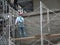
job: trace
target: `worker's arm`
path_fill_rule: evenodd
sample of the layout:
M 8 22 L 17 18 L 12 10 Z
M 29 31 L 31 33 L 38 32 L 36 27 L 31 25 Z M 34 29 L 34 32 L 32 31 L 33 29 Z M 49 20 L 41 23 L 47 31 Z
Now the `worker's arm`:
M 16 18 L 15 23 L 16 26 L 17 22 L 18 18 Z

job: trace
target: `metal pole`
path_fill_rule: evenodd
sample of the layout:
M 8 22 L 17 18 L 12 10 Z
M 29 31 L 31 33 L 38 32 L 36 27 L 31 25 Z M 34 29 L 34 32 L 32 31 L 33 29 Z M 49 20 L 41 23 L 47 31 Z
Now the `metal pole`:
M 14 19 L 14 15 L 12 15 L 12 19 L 13 31 L 12 29 L 13 33 L 14 34 L 12 34 L 15 39 L 15 30 Z
M 10 45 L 10 16 L 8 14 L 9 22 L 9 45 Z
M 5 1 L 6 3 L 6 15 L 7 13 L 7 1 Z
M 9 20 L 10 16 L 11 15 L 8 15 L 8 19 L 9 25 L 9 37 L 8 41 L 9 41 L 8 45 L 10 45 L 10 21 L 9 23 L 10 19 Z M 10 8 L 9 6 L 9 10 L 10 12 Z
M 41 45 L 43 45 L 43 36 L 42 25 L 43 16 L 42 15 L 42 2 L 40 0 L 40 24 L 41 36 Z
M 4 14 L 4 0 L 3 1 L 3 16 Z
M 48 30 L 49 35 L 50 33 L 50 25 L 49 14 L 49 9 L 47 9 L 47 22 L 48 26 L 47 24 Z

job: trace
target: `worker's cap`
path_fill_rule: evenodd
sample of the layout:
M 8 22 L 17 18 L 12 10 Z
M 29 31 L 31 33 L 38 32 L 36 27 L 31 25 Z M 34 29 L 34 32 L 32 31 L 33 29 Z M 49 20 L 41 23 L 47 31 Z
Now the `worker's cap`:
M 22 15 L 23 14 L 23 10 L 18 10 L 19 15 Z

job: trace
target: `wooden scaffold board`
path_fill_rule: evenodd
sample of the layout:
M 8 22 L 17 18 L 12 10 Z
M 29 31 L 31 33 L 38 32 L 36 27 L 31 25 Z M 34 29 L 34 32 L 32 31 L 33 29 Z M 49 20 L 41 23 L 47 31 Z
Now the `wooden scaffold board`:
M 11 40 L 29 40 L 36 39 L 40 39 L 41 37 L 41 35 L 37 35 L 35 36 L 29 37 L 17 38 L 11 38 Z M 50 38 L 60 37 L 60 34 L 51 34 L 47 35 L 43 36 L 43 37 Z

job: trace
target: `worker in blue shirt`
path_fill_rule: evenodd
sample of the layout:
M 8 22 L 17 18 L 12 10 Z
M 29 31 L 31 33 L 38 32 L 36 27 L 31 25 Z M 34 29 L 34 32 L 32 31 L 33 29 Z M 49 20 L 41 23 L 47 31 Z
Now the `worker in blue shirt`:
M 23 15 L 22 11 L 18 11 L 19 15 L 16 19 L 15 24 L 16 25 L 17 24 L 20 36 L 21 37 L 25 37 L 26 35 L 26 33 L 24 29 L 24 18 L 21 16 Z

